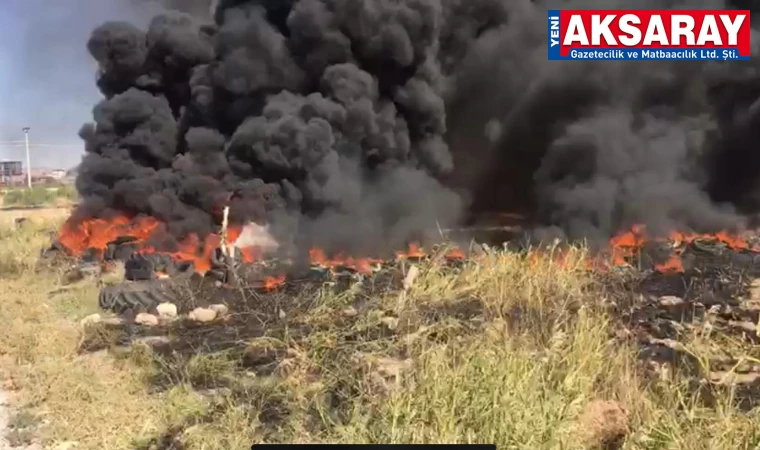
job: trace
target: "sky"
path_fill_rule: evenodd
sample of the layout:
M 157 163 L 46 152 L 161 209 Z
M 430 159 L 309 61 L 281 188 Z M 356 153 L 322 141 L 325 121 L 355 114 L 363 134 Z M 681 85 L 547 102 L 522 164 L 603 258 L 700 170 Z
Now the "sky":
M 83 154 L 83 144 L 77 133 L 84 123 L 91 121 L 93 107 L 102 97 L 95 84 L 97 65 L 87 52 L 86 43 L 92 30 L 105 21 L 114 20 L 126 20 L 144 27 L 161 6 L 154 0 L 1 0 L 3 5 L 0 9 L 0 160 L 25 160 L 23 127 L 30 127 L 32 168 L 69 168 L 78 164 Z

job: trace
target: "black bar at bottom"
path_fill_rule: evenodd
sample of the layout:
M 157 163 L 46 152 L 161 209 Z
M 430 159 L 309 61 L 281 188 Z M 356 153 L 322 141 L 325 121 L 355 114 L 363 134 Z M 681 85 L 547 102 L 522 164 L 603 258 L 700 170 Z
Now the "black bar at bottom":
M 495 444 L 255 444 L 251 446 L 251 450 L 351 450 L 496 450 Z

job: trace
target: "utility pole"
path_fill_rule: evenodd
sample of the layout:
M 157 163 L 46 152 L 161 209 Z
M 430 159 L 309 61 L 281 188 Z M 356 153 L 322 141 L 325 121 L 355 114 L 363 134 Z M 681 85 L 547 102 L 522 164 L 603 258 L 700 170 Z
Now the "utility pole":
M 27 184 L 29 189 L 33 188 L 32 187 L 31 168 L 30 158 L 29 141 L 29 135 L 30 127 L 24 127 L 23 130 L 25 134 L 26 161 L 27 163 Z

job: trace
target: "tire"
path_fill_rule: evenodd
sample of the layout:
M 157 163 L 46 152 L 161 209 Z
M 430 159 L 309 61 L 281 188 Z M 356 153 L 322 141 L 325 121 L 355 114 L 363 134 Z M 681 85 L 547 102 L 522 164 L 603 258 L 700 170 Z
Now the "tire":
M 141 312 L 153 311 L 159 304 L 167 302 L 175 303 L 176 297 L 170 288 L 170 284 L 166 282 L 168 280 L 152 280 L 147 281 L 126 282 L 122 284 L 103 287 L 100 292 L 99 297 L 99 304 L 100 308 L 107 311 L 111 311 L 117 314 L 122 314 L 128 311 Z
M 130 258 L 137 248 L 136 239 L 129 237 L 121 237 L 107 244 L 104 256 L 104 260 L 119 260 L 125 262 Z
M 157 272 L 162 272 L 168 275 L 173 275 L 178 271 L 170 255 L 156 253 L 148 254 L 143 254 L 133 253 L 125 263 L 125 279 L 132 281 L 136 281 L 151 280 L 156 278 Z
M 715 241 L 706 242 L 702 240 L 697 239 L 692 242 L 692 247 L 699 252 L 709 254 L 715 256 L 717 256 L 724 252 L 727 248 L 727 245 L 721 242 L 713 242 Z

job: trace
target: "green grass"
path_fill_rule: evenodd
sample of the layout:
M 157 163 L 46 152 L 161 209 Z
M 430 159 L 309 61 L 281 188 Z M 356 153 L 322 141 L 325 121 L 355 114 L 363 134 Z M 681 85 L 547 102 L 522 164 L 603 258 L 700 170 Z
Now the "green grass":
M 458 273 L 448 274 L 434 264 L 425 265 L 411 291 L 365 299 L 369 308 L 349 317 L 342 313 L 357 300 L 357 293 L 335 295 L 326 290 L 309 297 L 309 307 L 288 309 L 283 318 L 273 318 L 264 337 L 238 340 L 230 351 L 210 352 L 200 344 L 192 354 L 161 355 L 142 344 L 127 350 L 78 354 L 82 340 L 100 332 L 103 342 L 113 342 L 107 331 L 96 325 L 83 330 L 78 321 L 97 310 L 95 282 L 86 282 L 60 294 L 50 294 L 61 285 L 59 273 L 36 268 L 37 250 L 50 240 L 44 233 L 58 224 L 18 231 L 0 230 L 0 268 L 0 288 L 4 301 L 0 313 L 0 354 L 21 394 L 19 407 L 43 421 L 38 430 L 46 444 L 74 440 L 81 449 L 169 448 L 171 441 L 185 449 L 242 449 L 256 442 L 347 443 L 496 443 L 499 449 L 601 449 L 605 439 L 622 433 L 621 447 L 631 449 L 752 449 L 760 445 L 760 418 L 757 411 L 743 412 L 734 406 L 732 389 L 716 391 L 716 402 L 708 407 L 681 376 L 647 381 L 636 362 L 636 349 L 614 338 L 617 321 L 606 313 L 606 292 L 594 276 L 581 269 L 582 264 L 557 265 L 547 258 L 498 253 L 471 262 Z
M 77 197 L 77 193 L 74 185 L 62 185 L 60 186 L 35 186 L 30 189 L 22 188 L 17 188 L 6 190 L 2 198 L 4 207 L 14 206 L 36 206 L 51 205 L 61 201 L 74 201 Z

